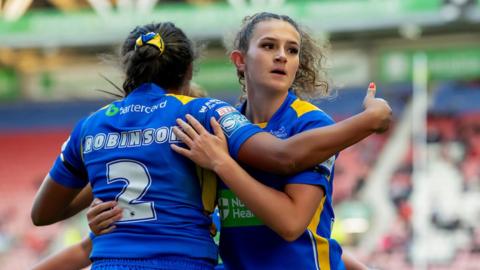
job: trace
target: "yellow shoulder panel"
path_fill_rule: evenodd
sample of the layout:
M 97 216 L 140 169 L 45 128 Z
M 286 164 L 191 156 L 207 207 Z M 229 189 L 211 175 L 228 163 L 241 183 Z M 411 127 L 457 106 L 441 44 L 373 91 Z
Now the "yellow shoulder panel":
M 299 99 L 296 99 L 291 105 L 292 109 L 294 109 L 297 115 L 297 117 L 301 117 L 302 115 L 311 111 L 317 110 L 321 110 L 314 105 L 306 101 L 303 101 Z
M 268 122 L 264 122 L 260 123 L 258 123 L 254 124 L 261 128 L 265 128 L 267 126 Z
M 194 98 L 189 96 L 179 95 L 171 94 L 167 94 L 167 96 L 171 96 L 176 98 L 177 99 L 184 105 L 196 98 Z

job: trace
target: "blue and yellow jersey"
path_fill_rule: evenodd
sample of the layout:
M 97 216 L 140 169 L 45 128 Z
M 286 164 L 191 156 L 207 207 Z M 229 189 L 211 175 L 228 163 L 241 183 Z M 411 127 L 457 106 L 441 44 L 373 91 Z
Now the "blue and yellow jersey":
M 343 265 L 341 258 L 342 250 L 338 243 L 331 238 L 331 228 L 334 221 L 334 214 L 332 206 L 332 193 L 335 155 L 327 161 L 310 170 L 288 177 L 284 177 L 254 170 L 244 166 L 253 177 L 265 184 L 279 190 L 283 190 L 286 184 L 308 184 L 321 186 L 325 190 L 325 195 L 317 209 L 307 229 L 298 239 L 292 242 L 287 242 L 276 233 L 261 222 L 223 183 L 219 183 L 218 202 L 222 225 L 220 236 L 220 254 L 226 269 L 241 269 L 245 270 L 256 269 L 300 269 L 305 270 L 312 269 L 320 269 L 324 270 L 337 269 Z M 265 130 L 278 137 L 284 139 L 303 131 L 332 124 L 333 120 L 329 116 L 309 102 L 299 100 L 294 94 L 289 93 L 286 99 L 268 123 L 260 124 Z M 242 112 L 246 108 L 244 104 Z
M 185 96 L 166 94 L 164 90 L 153 84 L 144 84 L 123 99 L 112 103 L 80 121 L 73 130 L 70 137 L 64 144 L 60 155 L 50 172 L 51 177 L 58 183 L 67 187 L 78 188 L 84 187 L 89 181 L 92 185 L 94 196 L 104 201 L 117 200 L 124 210 L 122 219 L 116 223 L 117 228 L 111 233 L 94 237 L 91 259 L 102 258 L 150 258 L 166 254 L 216 260 L 218 251 L 209 233 L 211 220 L 205 212 L 206 204 L 211 204 L 208 197 L 202 197 L 202 189 L 215 190 L 215 184 L 206 180 L 210 177 L 203 177 L 204 171 L 197 171 L 194 163 L 171 150 L 170 144 L 180 142 L 171 130 L 176 124 L 175 120 L 188 113 L 192 115 L 210 130 L 210 117 L 215 117 L 222 126 L 227 137 L 230 152 L 235 156 L 243 142 L 253 135 L 262 130 L 248 121 L 242 114 L 225 102 L 209 98 L 193 98 Z

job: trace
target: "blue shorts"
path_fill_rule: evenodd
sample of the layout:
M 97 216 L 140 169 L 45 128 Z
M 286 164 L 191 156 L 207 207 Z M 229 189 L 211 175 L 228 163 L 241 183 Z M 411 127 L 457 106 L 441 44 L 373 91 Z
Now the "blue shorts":
M 91 270 L 213 270 L 215 266 L 215 262 L 205 259 L 194 259 L 189 257 L 179 256 L 164 256 L 160 258 L 150 259 L 98 259 L 93 262 Z

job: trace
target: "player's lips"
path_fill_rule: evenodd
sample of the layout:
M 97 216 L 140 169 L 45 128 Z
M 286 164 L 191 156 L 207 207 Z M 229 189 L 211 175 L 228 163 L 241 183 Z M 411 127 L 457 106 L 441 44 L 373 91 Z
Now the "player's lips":
M 274 69 L 269 73 L 271 73 L 279 75 L 287 75 L 286 71 L 284 69 L 280 68 L 276 68 Z

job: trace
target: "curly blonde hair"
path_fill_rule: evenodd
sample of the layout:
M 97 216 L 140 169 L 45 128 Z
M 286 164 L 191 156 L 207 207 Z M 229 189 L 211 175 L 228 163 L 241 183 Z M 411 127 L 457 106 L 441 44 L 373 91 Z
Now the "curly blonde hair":
M 297 30 L 300 35 L 301 39 L 299 61 L 299 66 L 292 87 L 295 94 L 302 99 L 316 99 L 322 97 L 329 96 L 330 92 L 329 83 L 325 66 L 326 58 L 326 54 L 329 45 L 326 43 L 322 46 L 308 33 L 304 30 L 292 19 L 288 16 L 265 12 L 261 12 L 244 18 L 240 29 L 235 36 L 231 50 L 238 50 L 244 53 L 248 52 L 250 39 L 251 39 L 256 25 L 261 22 L 271 20 L 279 20 L 287 22 L 293 26 Z M 246 94 L 245 77 L 242 71 L 237 70 L 237 75 L 244 94 L 240 99 L 244 101 Z

